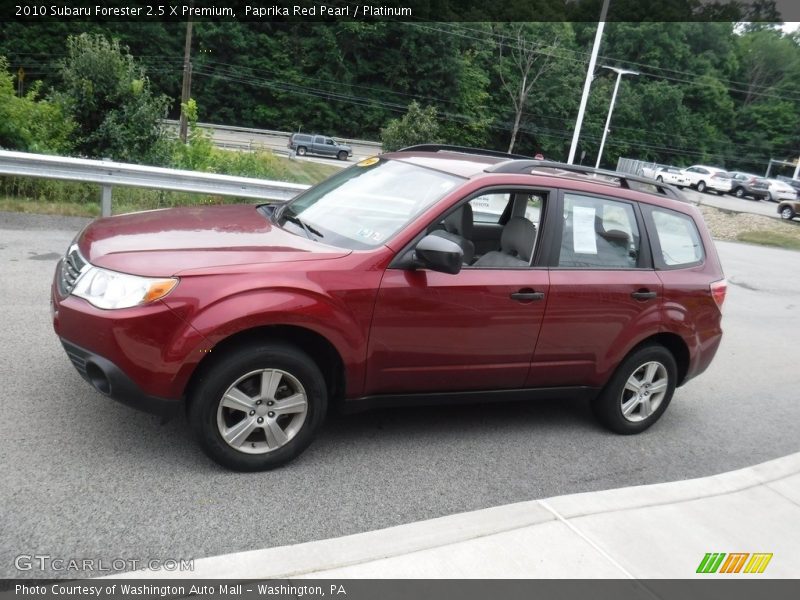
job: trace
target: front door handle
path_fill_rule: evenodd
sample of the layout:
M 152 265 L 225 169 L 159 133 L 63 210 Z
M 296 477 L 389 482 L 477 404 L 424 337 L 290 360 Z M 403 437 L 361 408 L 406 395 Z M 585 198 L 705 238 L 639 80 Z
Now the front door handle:
M 536 301 L 544 299 L 545 294 L 542 292 L 536 292 L 532 290 L 528 291 L 529 290 L 521 290 L 511 294 L 510 297 L 512 299 L 521 302 L 527 302 Z
M 646 289 L 642 289 L 631 293 L 631 297 L 637 300 L 643 301 L 646 300 L 653 299 L 657 297 L 657 293 L 653 291 L 650 291 Z

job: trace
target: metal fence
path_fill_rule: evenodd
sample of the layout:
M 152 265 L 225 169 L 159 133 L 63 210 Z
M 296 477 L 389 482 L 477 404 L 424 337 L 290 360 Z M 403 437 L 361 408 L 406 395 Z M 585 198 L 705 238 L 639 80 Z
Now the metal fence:
M 162 168 L 100 160 L 80 159 L 0 150 L 0 175 L 24 176 L 51 179 L 96 183 L 101 186 L 101 214 L 108 217 L 111 213 L 112 191 L 113 186 L 125 186 L 240 197 L 267 200 L 286 201 L 310 187 L 306 185 L 173 169 Z
M 658 163 L 627 158 L 619 157 L 616 169 L 617 172 L 628 173 L 634 175 L 649 177 L 654 178 L 657 169 L 668 166 Z

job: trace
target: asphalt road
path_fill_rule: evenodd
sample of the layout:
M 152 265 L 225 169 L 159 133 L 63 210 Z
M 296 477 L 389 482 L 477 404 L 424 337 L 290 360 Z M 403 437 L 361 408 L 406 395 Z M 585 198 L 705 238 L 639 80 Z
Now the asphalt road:
M 27 577 L 97 575 L 90 572 L 17 571 L 13 563 L 19 554 L 71 559 L 150 559 L 189 558 L 301 542 L 380 528 L 458 512 L 562 494 L 692 478 L 740 468 L 800 450 L 800 405 L 798 401 L 797 342 L 800 337 L 800 253 L 731 243 L 717 245 L 731 285 L 725 307 L 725 337 L 716 360 L 707 373 L 678 391 L 672 405 L 658 424 L 639 436 L 622 437 L 607 432 L 594 423 L 586 402 L 561 401 L 465 407 L 396 409 L 348 417 L 332 416 L 318 440 L 297 461 L 275 472 L 236 475 L 213 464 L 197 449 L 182 418 L 166 423 L 113 402 L 90 389 L 70 365 L 51 328 L 48 303 L 50 279 L 56 262 L 80 226 L 81 220 L 0 213 L 0 276 L 5 290 L 0 300 L 0 465 L 0 577 Z
M 682 193 L 690 202 L 738 212 L 751 213 L 776 218 L 780 218 L 777 211 L 778 203 L 767 200 L 755 200 L 751 198 L 738 198 L 729 194 L 720 195 L 712 192 L 700 193 L 693 189 L 689 188 L 683 188 Z

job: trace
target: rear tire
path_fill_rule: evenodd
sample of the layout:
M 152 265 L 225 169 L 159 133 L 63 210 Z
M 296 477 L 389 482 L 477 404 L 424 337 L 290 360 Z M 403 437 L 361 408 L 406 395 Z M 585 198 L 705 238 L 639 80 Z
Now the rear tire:
M 706 188 L 706 183 L 703 181 L 699 181 L 697 184 L 697 191 L 701 193 L 705 192 Z
M 633 350 L 618 368 L 601 393 L 592 403 L 592 409 L 597 419 L 606 427 L 616 433 L 626 435 L 640 433 L 654 424 L 666 410 L 672 398 L 677 381 L 677 365 L 671 352 L 659 344 L 648 344 Z
M 315 362 L 299 349 L 285 343 L 262 343 L 240 347 L 214 362 L 193 385 L 189 397 L 188 416 L 191 427 L 206 455 L 222 466 L 238 471 L 261 471 L 281 466 L 299 455 L 312 442 L 324 419 L 327 408 L 327 390 L 324 378 Z
M 305 147 L 301 146 L 300 145 L 297 149 L 297 155 L 301 156 L 305 156 L 307 152 L 307 150 Z
M 795 214 L 792 208 L 788 206 L 785 207 L 780 210 L 780 215 L 782 219 L 786 220 L 790 220 L 794 218 Z

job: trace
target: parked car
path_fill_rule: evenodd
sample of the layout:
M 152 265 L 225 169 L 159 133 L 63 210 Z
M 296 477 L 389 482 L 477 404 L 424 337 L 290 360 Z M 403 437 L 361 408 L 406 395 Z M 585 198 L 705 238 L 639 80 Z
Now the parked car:
M 689 180 L 682 170 L 676 167 L 663 167 L 658 170 L 655 179 L 658 181 L 675 185 L 680 189 L 689 185 Z
M 333 138 L 320 135 L 314 135 L 299 133 L 291 134 L 288 144 L 289 149 L 295 152 L 298 156 L 303 156 L 307 154 L 312 154 L 335 157 L 341 160 L 347 160 L 352 154 L 352 149 L 350 146 L 338 143 Z
M 768 183 L 768 197 L 770 201 L 777 202 L 784 200 L 795 200 L 798 196 L 797 190 L 789 184 L 780 180 L 771 178 L 766 180 Z
M 731 193 L 740 198 L 751 197 L 756 200 L 759 200 L 767 197 L 769 193 L 768 182 L 765 178 L 749 173 L 735 171 L 729 173 L 732 177 L 732 184 Z
M 781 217 L 786 220 L 790 220 L 800 215 L 800 200 L 796 199 L 794 200 L 784 200 L 779 203 L 778 212 Z
M 721 171 L 713 174 L 708 181 L 706 189 L 708 191 L 713 191 L 720 195 L 730 192 L 733 186 L 733 179 L 731 174 L 725 171 Z
M 789 177 L 779 175 L 775 178 L 786 183 L 793 187 L 800 195 L 800 180 Z
M 704 192 L 708 189 L 719 192 L 726 192 L 730 191 L 730 181 L 720 178 L 715 181 L 712 181 L 714 175 L 721 173 L 725 173 L 725 170 L 718 167 L 714 167 L 701 165 L 694 165 L 682 170 L 688 181 L 690 186 L 694 188 L 699 192 Z
M 675 389 L 705 371 L 719 347 L 726 284 L 716 250 L 700 212 L 673 187 L 642 178 L 557 163 L 490 156 L 474 150 L 428 145 L 365 159 L 283 204 L 184 207 L 98 218 L 77 235 L 56 267 L 51 293 L 53 326 L 77 372 L 98 392 L 141 409 L 164 413 L 186 409 L 190 426 L 206 454 L 223 466 L 248 472 L 276 467 L 299 455 L 318 433 L 331 403 L 349 411 L 386 406 L 416 407 L 420 404 L 575 397 L 588 398 L 599 421 L 619 434 L 637 434 L 654 424 L 666 410 Z

